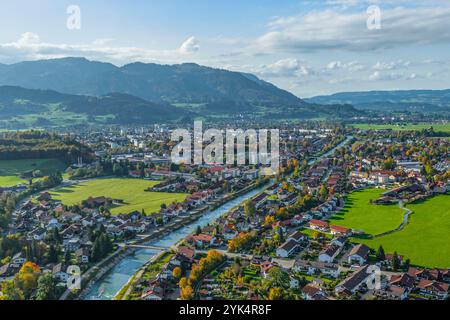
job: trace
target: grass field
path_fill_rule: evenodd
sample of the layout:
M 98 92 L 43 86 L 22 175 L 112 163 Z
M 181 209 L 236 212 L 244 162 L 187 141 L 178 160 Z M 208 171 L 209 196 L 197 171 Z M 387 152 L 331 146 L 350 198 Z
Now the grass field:
M 387 206 L 371 204 L 370 201 L 378 198 L 385 190 L 379 189 L 366 189 L 353 192 L 348 197 L 344 209 L 329 220 L 331 224 L 342 226 L 364 231 L 370 235 L 379 234 L 397 228 L 401 223 L 405 212 L 395 205 L 391 205 Z
M 116 215 L 122 213 L 128 213 L 136 210 L 140 212 L 143 208 L 148 215 L 159 211 L 162 203 L 169 204 L 175 201 L 181 202 L 186 198 L 187 194 L 160 193 L 154 192 L 145 192 L 144 190 L 158 183 L 154 181 L 149 181 L 137 179 L 98 179 L 81 183 L 73 186 L 60 188 L 52 192 L 53 197 L 58 200 L 67 205 L 72 205 L 79 204 L 90 197 L 98 197 L 103 196 L 115 199 L 120 199 L 124 200 L 124 205 L 115 207 L 110 210 L 112 214 Z
M 352 124 L 351 126 L 358 129 L 362 129 L 369 130 L 369 129 L 376 130 L 380 130 L 391 129 L 397 131 L 420 131 L 420 130 L 433 128 L 435 132 L 441 132 L 450 133 L 450 123 L 446 124 L 439 124 L 423 123 L 415 124 L 395 125 L 394 124 L 390 125 L 389 124 L 383 125 L 361 124 Z
M 28 171 L 35 170 L 40 170 L 43 175 L 47 175 L 59 171 L 63 172 L 66 168 L 65 164 L 59 160 L 55 159 L 28 159 L 24 160 L 0 160 L 0 186 L 12 186 L 24 182 L 19 176 L 23 173 Z
M 450 268 L 450 195 L 443 195 L 418 203 L 406 206 L 415 213 L 410 217 L 409 223 L 403 230 L 383 237 L 371 240 L 360 240 L 375 249 L 382 245 L 386 253 L 392 253 L 396 251 L 400 254 L 410 259 L 412 264 L 428 267 Z

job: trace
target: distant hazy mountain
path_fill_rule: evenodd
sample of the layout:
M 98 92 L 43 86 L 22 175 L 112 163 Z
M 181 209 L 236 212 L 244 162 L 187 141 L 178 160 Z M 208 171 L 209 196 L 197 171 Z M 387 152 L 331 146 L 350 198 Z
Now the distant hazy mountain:
M 146 101 L 140 98 L 125 94 L 115 93 L 99 97 L 63 94 L 52 90 L 39 90 L 10 86 L 0 86 L 0 119 L 8 123 L 16 122 L 25 126 L 41 125 L 48 126 L 54 125 L 67 126 L 67 125 L 100 122 L 122 124 L 134 124 L 151 123 L 163 121 L 177 120 L 191 114 L 187 111 L 177 108 L 167 103 L 155 103 Z
M 325 96 L 318 96 L 305 100 L 310 103 L 329 104 L 351 104 L 358 109 L 368 110 L 391 111 L 403 111 L 434 112 L 450 111 L 450 90 L 405 90 L 401 91 L 380 91 L 358 92 L 346 92 Z
M 210 103 L 220 101 L 232 101 L 239 104 L 246 104 L 270 106 L 304 106 L 305 104 L 301 99 L 262 80 L 253 75 L 206 67 L 195 64 L 166 65 L 134 63 L 119 67 L 112 64 L 92 61 L 82 58 L 66 58 L 60 59 L 25 62 L 0 66 L 0 85 L 20 86 L 25 88 L 54 90 L 63 93 L 100 96 L 115 92 L 133 95 L 149 101 L 158 102 L 163 101 L 171 103 Z

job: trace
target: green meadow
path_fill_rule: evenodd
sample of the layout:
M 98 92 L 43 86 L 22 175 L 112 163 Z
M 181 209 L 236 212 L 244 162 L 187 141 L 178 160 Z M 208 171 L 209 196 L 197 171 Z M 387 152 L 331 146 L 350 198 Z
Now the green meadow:
M 354 237 L 353 241 L 364 243 L 376 250 L 381 244 L 387 254 L 397 252 L 410 260 L 412 264 L 425 267 L 431 267 L 450 268 L 450 214 L 450 195 L 442 195 L 406 206 L 413 211 L 408 223 L 403 230 L 381 237 L 373 239 Z M 345 208 L 329 220 L 330 224 L 334 224 L 365 231 L 369 235 L 379 234 L 397 228 L 402 222 L 405 211 L 400 209 L 395 205 L 371 205 L 370 200 L 376 199 L 385 190 L 379 189 L 366 189 L 353 192 L 348 197 Z
M 13 186 L 25 182 L 24 180 L 20 178 L 20 175 L 26 172 L 31 171 L 37 170 L 41 171 L 42 175 L 46 175 L 57 172 L 57 171 L 64 172 L 66 168 L 66 165 L 58 159 L 28 159 L 24 160 L 0 160 L 0 186 Z
M 338 225 L 363 231 L 367 234 L 372 235 L 379 234 L 397 228 L 402 222 L 405 211 L 394 205 L 387 205 L 389 206 L 371 204 L 370 201 L 378 198 L 386 190 L 380 189 L 366 189 L 353 192 L 347 197 L 345 207 L 338 213 L 329 220 L 330 224 Z
M 134 211 L 141 212 L 143 208 L 148 215 L 159 211 L 162 203 L 168 205 L 174 202 L 183 202 L 188 194 L 161 193 L 159 192 L 146 192 L 145 190 L 159 182 L 136 179 L 98 179 L 80 183 L 69 187 L 64 187 L 56 189 L 51 192 L 54 199 L 62 201 L 63 204 L 69 205 L 74 205 L 79 204 L 90 197 L 98 197 L 103 196 L 123 200 L 124 204 L 110 209 L 111 213 L 115 215 L 122 213 L 128 213 Z
M 410 259 L 412 264 L 432 268 L 436 267 L 443 268 L 450 268 L 450 195 L 442 195 L 423 201 L 406 206 L 413 211 L 408 223 L 404 229 L 395 233 L 371 240 L 362 240 L 360 241 L 375 249 L 382 245 L 386 253 L 392 253 L 396 251 L 400 254 Z
M 396 131 L 418 131 L 426 129 L 430 129 L 432 127 L 435 132 L 439 132 L 450 133 L 450 123 L 446 124 L 418 123 L 420 124 L 389 124 L 383 125 L 373 124 L 352 124 L 351 126 L 358 129 L 369 130 L 385 130 L 390 129 Z

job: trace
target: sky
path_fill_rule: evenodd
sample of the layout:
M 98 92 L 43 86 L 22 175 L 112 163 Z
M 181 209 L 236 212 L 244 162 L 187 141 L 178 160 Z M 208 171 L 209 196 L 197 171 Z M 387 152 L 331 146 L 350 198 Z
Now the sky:
M 114 63 L 119 66 L 135 61 L 169 64 L 191 62 L 218 68 L 251 73 L 303 98 L 337 92 L 354 91 L 413 89 L 450 89 L 450 0 L 224 0 L 132 0 L 128 1 L 110 0 L 1 0 L 0 5 L 0 63 L 9 64 L 27 60 L 47 59 L 73 56 Z

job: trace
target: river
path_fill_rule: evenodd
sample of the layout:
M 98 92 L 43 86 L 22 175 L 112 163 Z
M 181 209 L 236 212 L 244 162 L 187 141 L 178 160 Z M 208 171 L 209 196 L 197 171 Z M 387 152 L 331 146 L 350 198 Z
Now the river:
M 161 251 L 148 249 L 138 249 L 135 254 L 124 258 L 98 281 L 94 284 L 89 292 L 84 298 L 86 300 L 111 300 L 116 294 L 127 282 L 139 268 Z M 147 245 L 159 247 L 170 247 L 174 245 L 182 239 L 193 233 L 198 226 L 204 226 L 212 222 L 229 211 L 234 207 L 240 204 L 263 191 L 265 187 L 259 187 L 222 205 L 214 210 L 204 214 L 203 216 L 191 224 L 173 232 L 166 236 L 158 240 L 150 241 Z
M 84 299 L 89 300 L 111 300 L 143 264 L 161 251 L 148 249 L 140 249 L 133 255 L 127 256 L 122 260 L 93 285 L 89 293 L 85 295 Z M 150 241 L 147 245 L 159 247 L 170 247 L 174 245 L 182 239 L 193 233 L 197 226 L 204 226 L 212 222 L 229 211 L 234 207 L 242 203 L 248 199 L 262 192 L 265 187 L 260 187 L 224 204 L 216 209 L 207 213 L 193 223 L 178 230 L 158 240 Z M 345 145 L 354 137 L 348 135 L 347 138 L 336 147 L 314 160 L 310 161 L 310 165 L 332 154 L 336 149 Z
M 350 142 L 353 138 L 353 136 L 347 136 L 346 139 L 330 150 L 322 155 L 309 161 L 308 164 L 308 165 L 312 165 L 325 158 L 333 154 L 336 150 L 337 149 L 344 146 Z

